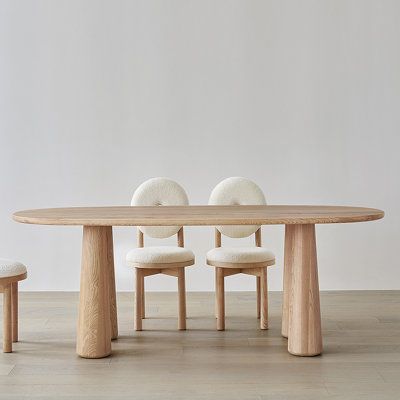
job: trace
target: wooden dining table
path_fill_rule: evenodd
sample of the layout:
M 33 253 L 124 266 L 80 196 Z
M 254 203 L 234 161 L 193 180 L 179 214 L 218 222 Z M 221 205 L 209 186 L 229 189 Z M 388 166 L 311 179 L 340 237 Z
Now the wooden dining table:
M 82 255 L 77 338 L 77 355 L 86 358 L 102 358 L 111 354 L 111 341 L 118 338 L 117 313 L 112 230 L 114 226 L 207 226 L 230 225 L 264 225 L 285 224 L 285 233 L 282 326 L 282 336 L 288 338 L 288 352 L 300 356 L 313 356 L 322 353 L 321 320 L 318 275 L 315 228 L 315 224 L 344 223 L 370 221 L 383 218 L 384 212 L 377 209 L 359 207 L 296 205 L 242 205 L 238 206 L 148 206 L 81 207 L 40 209 L 20 211 L 13 214 L 13 220 L 23 223 L 45 225 L 83 225 Z

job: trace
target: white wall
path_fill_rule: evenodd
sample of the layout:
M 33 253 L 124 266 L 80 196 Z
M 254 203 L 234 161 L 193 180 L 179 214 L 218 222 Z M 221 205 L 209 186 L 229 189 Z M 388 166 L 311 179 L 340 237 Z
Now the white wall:
M 264 189 L 270 204 L 339 204 L 377 207 L 386 210 L 385 220 L 368 223 L 317 227 L 321 289 L 400 289 L 400 273 L 398 251 L 400 232 L 399 138 L 400 132 L 400 2 L 394 0 L 270 1 L 79 1 L 32 1 L 0 0 L 0 255 L 22 260 L 29 265 L 30 277 L 21 287 L 26 290 L 78 290 L 81 234 L 79 227 L 50 227 L 16 224 L 10 217 L 13 211 L 28 208 L 128 204 L 134 188 L 148 177 L 167 176 L 180 182 L 188 191 L 192 204 L 205 204 L 212 187 L 223 178 L 237 174 L 254 179 Z M 197 264 L 187 274 L 187 290 L 213 290 L 213 272 L 204 265 L 204 254 L 213 244 L 212 228 L 187 228 L 186 242 L 197 254 Z M 118 290 L 133 290 L 133 273 L 124 266 L 125 252 L 135 244 L 134 228 L 114 229 Z M 265 244 L 277 253 L 277 267 L 270 270 L 270 288 L 281 290 L 283 251 L 283 226 L 264 227 Z M 175 280 L 167 277 L 149 279 L 148 290 L 175 290 Z M 248 290 L 255 287 L 250 277 L 233 277 L 228 282 L 228 290 Z

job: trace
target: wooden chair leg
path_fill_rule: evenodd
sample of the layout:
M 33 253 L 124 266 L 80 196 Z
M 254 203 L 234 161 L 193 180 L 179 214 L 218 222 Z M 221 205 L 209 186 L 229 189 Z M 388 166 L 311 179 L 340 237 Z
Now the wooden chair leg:
M 258 275 L 256 278 L 256 292 L 257 300 L 256 298 L 257 304 L 257 318 L 260 319 L 260 308 L 261 302 L 260 289 L 261 291 L 260 284 L 260 278 Z
M 11 284 L 11 289 L 12 309 L 12 341 L 14 342 L 18 342 L 18 282 L 15 282 Z
M 3 352 L 6 353 L 12 352 L 12 313 L 11 284 L 5 286 L 3 292 Z
M 218 303 L 217 294 L 217 290 L 215 290 L 215 297 L 214 310 L 215 318 L 218 318 Z M 215 287 L 218 287 L 216 286 L 217 284 L 217 268 L 215 268 Z
M 261 309 L 260 328 L 264 330 L 264 329 L 268 329 L 268 296 L 267 275 L 267 269 L 268 268 L 265 267 L 261 268 L 260 284 Z
M 142 280 L 141 284 L 142 290 L 142 301 L 141 314 L 141 318 L 144 319 L 145 319 L 145 278 L 146 277 L 142 276 Z
M 178 271 L 178 290 L 179 304 L 178 325 L 178 329 L 181 330 L 186 330 L 186 301 L 185 278 L 185 269 L 183 268 L 179 268 Z
M 142 297 L 143 299 L 142 292 L 143 292 L 142 281 L 143 276 L 141 271 L 140 268 L 136 268 L 136 280 L 135 301 L 135 330 L 137 331 L 141 331 L 142 329 Z
M 225 329 L 225 304 L 224 281 L 224 272 L 223 268 L 216 267 L 216 294 L 217 316 L 217 330 L 221 331 Z

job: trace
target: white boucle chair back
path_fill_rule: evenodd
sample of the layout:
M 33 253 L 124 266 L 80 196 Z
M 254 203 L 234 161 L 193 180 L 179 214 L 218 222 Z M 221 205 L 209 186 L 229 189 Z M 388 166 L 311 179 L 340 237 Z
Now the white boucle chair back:
M 167 206 L 188 205 L 189 203 L 187 195 L 184 189 L 176 182 L 166 178 L 158 177 L 147 180 L 138 187 L 134 193 L 131 203 L 132 206 Z M 175 226 L 162 226 L 158 227 L 148 226 L 141 226 L 137 228 L 145 234 L 154 238 L 167 238 L 176 234 L 177 234 L 181 227 Z
M 265 205 L 266 203 L 265 197 L 261 189 L 255 183 L 248 179 L 240 177 L 230 177 L 219 183 L 213 190 L 208 201 L 210 205 Z M 237 225 L 217 226 L 218 231 L 227 236 L 233 238 L 242 238 L 247 237 L 255 233 L 261 226 Z

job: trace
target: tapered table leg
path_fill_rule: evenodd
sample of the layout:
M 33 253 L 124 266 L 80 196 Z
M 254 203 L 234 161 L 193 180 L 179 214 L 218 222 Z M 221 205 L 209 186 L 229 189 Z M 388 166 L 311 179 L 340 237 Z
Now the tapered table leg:
M 110 311 L 109 282 L 109 236 L 110 227 L 84 226 L 83 231 L 81 277 L 77 339 L 77 354 L 82 357 L 87 358 L 100 358 L 105 357 L 111 354 L 111 334 Z
M 283 296 L 282 319 L 282 328 L 281 332 L 283 337 L 288 337 L 289 317 L 289 304 L 291 289 L 292 271 L 294 244 L 294 231 L 295 225 L 285 225 L 285 236 L 284 259 L 284 267 L 283 290 Z
M 288 334 L 288 350 L 291 354 L 301 356 L 313 356 L 322 353 L 322 345 L 321 324 L 319 290 L 317 264 L 316 242 L 315 235 L 315 225 L 311 224 L 295 225 L 289 229 L 293 229 L 292 277 L 290 288 L 289 321 Z
M 107 239 L 108 257 L 109 279 L 109 285 L 110 307 L 111 333 L 111 338 L 114 340 L 118 338 L 118 330 L 117 313 L 116 290 L 115 276 L 114 265 L 113 242 L 113 237 L 112 226 L 108 227 L 105 227 L 106 231 Z

